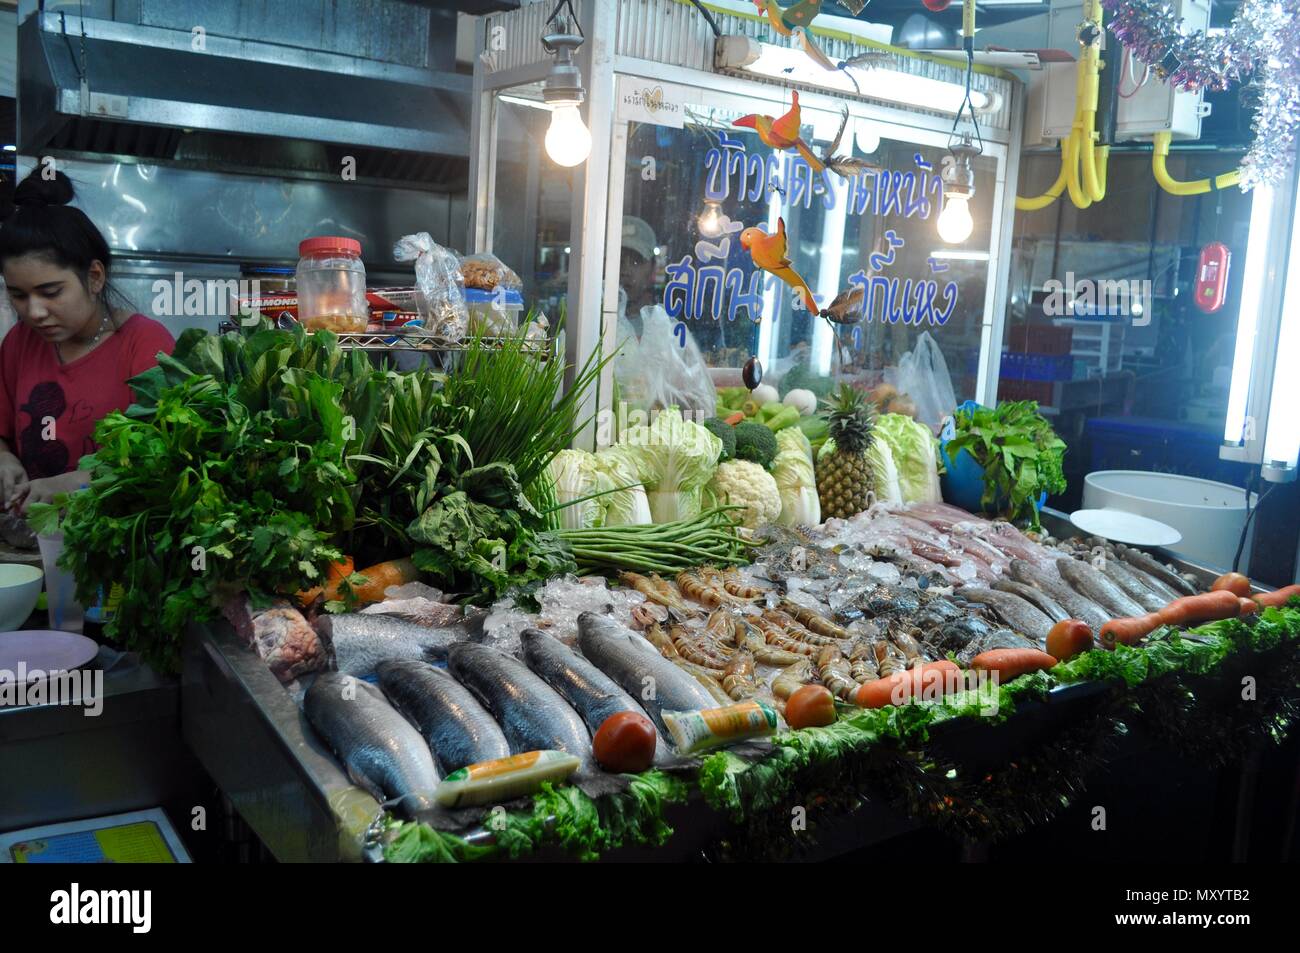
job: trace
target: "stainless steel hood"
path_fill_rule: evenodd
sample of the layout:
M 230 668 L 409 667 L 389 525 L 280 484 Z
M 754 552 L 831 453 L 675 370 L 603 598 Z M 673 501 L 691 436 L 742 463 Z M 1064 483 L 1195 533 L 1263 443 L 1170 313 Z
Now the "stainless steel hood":
M 187 29 L 37 11 L 19 26 L 19 150 L 31 156 L 52 148 L 164 159 L 186 158 L 180 141 L 191 134 L 212 140 L 224 135 L 286 139 L 319 144 L 335 174 L 344 155 L 408 154 L 392 166 L 396 177 L 425 177 L 468 157 L 471 78 L 451 70 L 267 41 Z M 400 17 L 421 16 L 426 35 L 438 32 L 437 12 L 389 2 Z M 390 20 L 370 27 L 370 37 L 389 37 L 412 24 Z M 384 0 L 352 0 L 362 13 L 384 11 Z M 422 51 L 417 23 L 417 36 L 404 38 L 408 47 Z

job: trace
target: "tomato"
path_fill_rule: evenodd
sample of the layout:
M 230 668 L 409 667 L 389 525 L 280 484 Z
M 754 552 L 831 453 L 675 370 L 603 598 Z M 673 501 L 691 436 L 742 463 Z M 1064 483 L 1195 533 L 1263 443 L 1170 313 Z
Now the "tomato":
M 625 710 L 609 716 L 600 726 L 593 739 L 593 754 L 600 765 L 610 772 L 621 773 L 638 773 L 649 768 L 654 758 L 658 737 L 654 725 L 645 715 Z
M 1235 572 L 1231 572 L 1218 577 L 1211 587 L 1211 591 L 1227 590 L 1240 597 L 1245 598 L 1251 597 L 1251 585 L 1249 580 L 1245 575 Z
M 1047 654 L 1060 661 L 1065 661 L 1074 656 L 1093 648 L 1094 642 L 1091 630 L 1085 621 L 1068 619 L 1056 623 L 1050 631 L 1047 640 Z
M 787 700 L 784 718 L 792 729 L 830 725 L 836 720 L 836 714 L 833 694 L 823 685 L 805 685 L 796 690 Z

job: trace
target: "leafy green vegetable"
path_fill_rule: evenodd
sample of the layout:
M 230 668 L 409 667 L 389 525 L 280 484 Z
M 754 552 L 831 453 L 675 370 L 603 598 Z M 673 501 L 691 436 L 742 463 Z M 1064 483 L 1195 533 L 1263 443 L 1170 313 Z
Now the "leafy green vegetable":
M 734 427 L 736 443 L 735 455 L 736 459 L 750 461 L 765 467 L 770 466 L 778 450 L 774 432 L 764 425 L 753 421 L 743 421 Z
M 1062 467 L 1066 446 L 1040 414 L 1034 401 L 1002 402 L 995 408 L 959 409 L 955 418 L 957 435 L 946 447 L 950 459 L 966 449 L 984 469 L 984 492 L 980 501 L 986 509 L 1003 509 L 1009 519 L 1027 518 L 1034 529 L 1040 528 L 1037 501 L 1043 493 L 1058 494 L 1067 489 Z
M 897 480 L 902 502 L 939 502 L 941 498 L 938 476 L 936 441 L 930 429 L 910 416 L 899 414 L 882 414 L 877 416 L 874 431 L 876 441 L 888 444 L 891 458 L 897 474 Z
M 684 419 L 676 406 L 659 412 L 650 424 L 628 427 L 619 443 L 627 448 L 627 459 L 635 464 L 638 475 L 646 488 L 651 514 L 657 524 L 695 517 L 703 509 L 702 489 L 713 476 L 722 447 L 720 439 L 703 426 Z

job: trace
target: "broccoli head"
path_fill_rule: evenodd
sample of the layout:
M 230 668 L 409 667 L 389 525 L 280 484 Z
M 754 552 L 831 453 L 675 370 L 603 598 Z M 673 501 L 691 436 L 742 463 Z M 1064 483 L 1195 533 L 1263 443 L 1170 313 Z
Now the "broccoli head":
M 718 437 L 722 443 L 722 451 L 718 462 L 734 459 L 736 448 L 736 438 L 735 429 L 725 421 L 717 417 L 702 420 L 701 425 Z
M 775 434 L 767 427 L 762 424 L 751 421 L 744 421 L 734 426 L 735 438 L 735 447 L 734 456 L 739 459 L 755 462 L 766 468 L 770 466 L 774 459 L 778 450 Z

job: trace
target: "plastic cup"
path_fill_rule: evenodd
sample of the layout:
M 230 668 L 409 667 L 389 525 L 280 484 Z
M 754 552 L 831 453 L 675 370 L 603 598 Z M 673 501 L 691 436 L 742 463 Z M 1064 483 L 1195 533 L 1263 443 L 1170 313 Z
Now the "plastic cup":
M 82 633 L 85 609 L 76 601 L 74 576 L 68 571 L 58 566 L 57 561 L 63 550 L 63 534 L 59 533 L 51 535 L 37 535 L 37 541 L 43 562 L 50 629 L 71 632 Z

